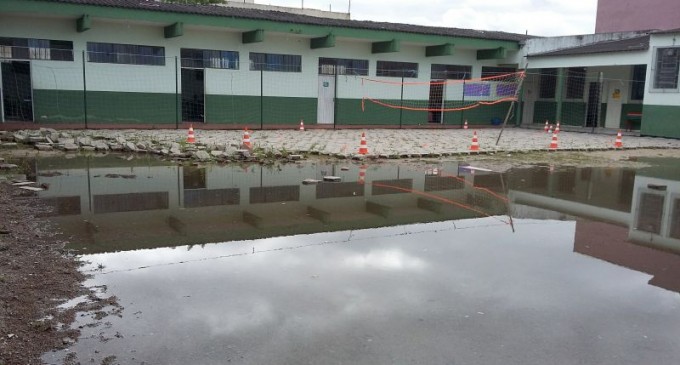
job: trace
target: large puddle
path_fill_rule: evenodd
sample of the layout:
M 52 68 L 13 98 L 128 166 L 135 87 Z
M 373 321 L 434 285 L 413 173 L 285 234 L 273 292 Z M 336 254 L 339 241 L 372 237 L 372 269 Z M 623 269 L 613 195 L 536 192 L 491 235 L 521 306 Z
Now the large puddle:
M 53 218 L 86 264 L 83 270 L 93 275 L 86 285 L 105 287 L 107 295 L 115 295 L 124 310 L 105 317 L 81 316 L 77 321 L 83 336 L 68 351 L 45 354 L 44 361 L 58 364 L 70 352 L 82 363 L 174 364 L 676 364 L 680 356 L 680 174 L 676 161 L 652 161 L 656 167 L 642 170 L 540 166 L 513 169 L 502 174 L 453 162 L 434 164 L 376 164 L 308 162 L 273 166 L 178 166 L 150 159 L 105 158 L 39 159 L 33 167 L 39 183 L 49 187 L 38 194 L 56 207 Z M 322 180 L 324 176 L 336 176 L 342 181 L 302 184 L 305 179 Z

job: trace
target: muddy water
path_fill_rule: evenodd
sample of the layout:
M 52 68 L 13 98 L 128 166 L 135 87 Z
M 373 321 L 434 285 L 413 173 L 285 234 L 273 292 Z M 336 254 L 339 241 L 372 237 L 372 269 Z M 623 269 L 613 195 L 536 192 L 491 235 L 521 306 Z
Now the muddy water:
M 304 163 L 273 166 L 179 166 L 143 159 L 96 158 L 67 160 L 37 160 L 34 170 L 39 181 L 49 187 L 40 195 L 56 207 L 54 218 L 69 239 L 69 248 L 83 255 L 84 270 L 93 275 L 87 285 L 106 286 L 107 295 L 116 295 L 124 309 L 120 315 L 79 318 L 83 337 L 67 352 L 46 353 L 44 361 L 57 364 L 70 352 L 81 362 L 136 364 L 370 364 L 478 364 L 536 363 L 541 364 L 675 364 L 680 356 L 677 340 L 680 333 L 680 177 L 673 167 L 678 161 L 654 161 L 654 168 L 639 170 L 538 166 L 499 173 L 454 162 L 423 165 L 336 163 Z M 337 176 L 342 181 L 302 184 L 305 179 L 322 180 L 324 176 Z

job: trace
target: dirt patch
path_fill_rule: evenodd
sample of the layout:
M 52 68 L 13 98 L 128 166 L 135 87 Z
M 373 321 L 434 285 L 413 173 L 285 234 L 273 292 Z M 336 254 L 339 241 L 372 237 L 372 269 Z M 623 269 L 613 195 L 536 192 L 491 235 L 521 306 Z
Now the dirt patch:
M 0 365 L 41 364 L 40 355 L 51 350 L 67 348 L 78 340 L 79 330 L 70 328 L 77 312 L 95 311 L 115 303 L 115 297 L 103 299 L 81 285 L 86 277 L 78 270 L 80 263 L 76 257 L 65 254 L 62 250 L 64 244 L 56 233 L 56 229 L 40 217 L 49 213 L 50 208 L 44 205 L 33 192 L 22 190 L 7 183 L 0 183 L 0 277 L 0 361 Z M 85 296 L 89 301 L 67 309 L 58 309 L 59 305 L 77 296 Z

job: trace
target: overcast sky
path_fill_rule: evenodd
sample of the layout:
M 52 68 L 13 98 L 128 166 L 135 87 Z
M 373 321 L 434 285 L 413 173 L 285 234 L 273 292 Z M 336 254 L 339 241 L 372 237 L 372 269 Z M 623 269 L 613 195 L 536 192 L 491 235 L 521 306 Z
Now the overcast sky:
M 594 33 L 597 0 L 410 0 L 351 0 L 351 19 L 393 22 L 434 26 L 441 26 L 482 30 L 495 30 L 523 34 L 528 31 L 531 35 L 548 36 L 584 34 Z M 254 0 L 257 3 L 300 8 L 304 2 L 304 8 L 311 8 L 347 12 L 349 0 Z

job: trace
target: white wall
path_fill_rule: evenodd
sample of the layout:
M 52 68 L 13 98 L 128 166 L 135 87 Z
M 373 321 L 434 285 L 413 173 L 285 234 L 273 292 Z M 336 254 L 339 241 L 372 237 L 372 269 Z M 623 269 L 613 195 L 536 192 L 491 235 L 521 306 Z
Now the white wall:
M 425 58 L 425 45 L 402 44 L 400 52 L 377 54 L 371 54 L 371 42 L 337 39 L 336 47 L 320 49 L 310 49 L 310 38 L 265 32 L 265 42 L 246 44 L 241 43 L 241 31 L 186 26 L 182 37 L 165 39 L 163 25 L 134 22 L 93 19 L 91 29 L 81 33 L 76 32 L 76 19 L 44 18 L 29 18 L 14 14 L 10 16 L 0 14 L 2 36 L 73 41 L 74 62 L 32 60 L 34 81 L 33 88 L 82 90 L 82 53 L 87 47 L 87 42 L 99 42 L 132 44 L 165 47 L 166 62 L 164 66 L 114 64 L 86 62 L 87 90 L 175 93 L 175 57 L 180 57 L 180 48 L 190 48 L 239 51 L 240 65 L 239 70 L 207 69 L 205 85 L 207 94 L 260 95 L 260 72 L 249 70 L 249 52 L 256 52 L 302 55 L 302 73 L 264 72 L 265 96 L 289 96 L 316 97 L 318 93 L 318 57 L 365 59 L 369 60 L 369 78 L 392 82 L 401 82 L 400 78 L 375 77 L 377 61 L 417 62 L 419 66 L 418 77 L 406 81 L 423 82 L 423 87 L 410 87 L 405 89 L 405 98 L 428 99 L 431 64 L 472 65 L 472 78 L 480 77 L 482 65 L 494 66 L 511 63 L 517 53 L 512 51 L 508 60 L 491 60 L 477 61 L 475 50 L 454 49 L 454 55 Z M 366 84 L 362 87 L 359 78 L 339 76 L 338 81 L 338 97 L 361 99 L 367 93 Z M 400 87 L 394 86 L 380 91 L 380 97 L 400 97 Z

